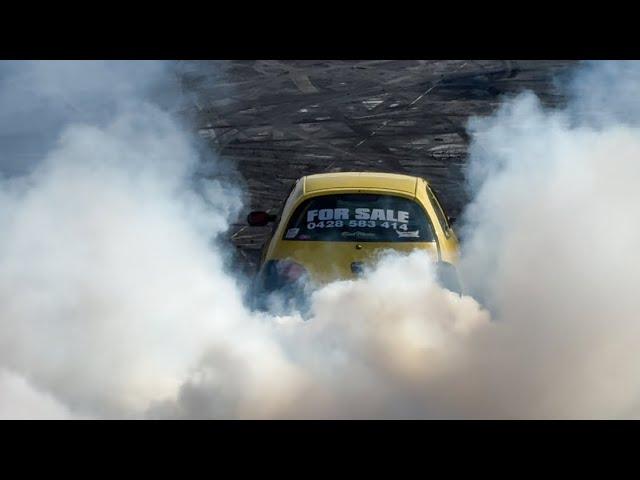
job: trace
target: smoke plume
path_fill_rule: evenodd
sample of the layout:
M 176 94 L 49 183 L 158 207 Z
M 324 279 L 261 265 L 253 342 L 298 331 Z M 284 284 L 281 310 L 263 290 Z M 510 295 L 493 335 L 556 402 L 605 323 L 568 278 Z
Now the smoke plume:
M 253 312 L 243 304 L 244 282 L 225 271 L 226 246 L 217 240 L 242 208 L 242 190 L 217 176 L 201 174 L 217 160 L 206 157 L 188 129 L 174 113 L 182 98 L 174 89 L 170 63 L 37 63 L 4 65 L 0 98 L 12 105 L 0 123 L 34 136 L 29 120 L 38 108 L 57 119 L 26 165 L 14 148 L 1 149 L 0 215 L 0 416 L 7 418 L 623 418 L 639 416 L 640 370 L 634 356 L 640 337 L 640 298 L 634 292 L 640 283 L 639 214 L 640 138 L 636 93 L 640 87 L 640 67 L 634 62 L 585 64 L 566 82 L 568 105 L 560 110 L 545 109 L 531 91 L 506 99 L 492 116 L 470 119 L 471 143 L 467 179 L 474 198 L 461 220 L 465 240 L 460 268 L 470 295 L 459 296 L 437 285 L 432 264 L 425 253 L 387 254 L 362 279 L 335 282 L 314 291 L 308 315 Z M 60 117 L 53 106 L 63 98 L 80 111 Z M 12 102 L 30 84 L 38 102 Z

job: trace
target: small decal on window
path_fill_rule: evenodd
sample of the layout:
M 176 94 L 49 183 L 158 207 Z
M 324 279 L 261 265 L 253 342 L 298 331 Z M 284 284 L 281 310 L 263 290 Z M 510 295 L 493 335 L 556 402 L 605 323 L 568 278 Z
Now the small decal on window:
M 294 238 L 297 236 L 300 230 L 299 228 L 290 228 L 286 233 L 285 238 L 289 239 Z
M 412 231 L 408 231 L 404 232 L 405 231 L 396 230 L 396 232 L 400 238 L 419 238 L 419 230 Z

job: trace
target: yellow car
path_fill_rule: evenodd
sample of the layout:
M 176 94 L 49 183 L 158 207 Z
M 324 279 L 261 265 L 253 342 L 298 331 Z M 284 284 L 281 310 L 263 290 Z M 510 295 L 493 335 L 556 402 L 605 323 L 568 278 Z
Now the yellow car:
M 251 212 L 248 217 L 249 226 L 262 226 L 274 222 L 271 236 L 263 248 L 257 280 L 259 291 L 268 292 L 283 289 L 304 277 L 317 284 L 358 276 L 367 264 L 373 262 L 380 251 L 390 249 L 403 252 L 419 249 L 426 250 L 439 266 L 439 271 L 450 289 L 459 291 L 460 287 L 454 266 L 458 258 L 458 240 L 450 224 L 451 220 L 445 213 L 428 183 L 422 178 L 397 174 L 362 172 L 340 172 L 305 176 L 297 180 L 283 204 L 279 215 L 274 215 L 261 211 Z

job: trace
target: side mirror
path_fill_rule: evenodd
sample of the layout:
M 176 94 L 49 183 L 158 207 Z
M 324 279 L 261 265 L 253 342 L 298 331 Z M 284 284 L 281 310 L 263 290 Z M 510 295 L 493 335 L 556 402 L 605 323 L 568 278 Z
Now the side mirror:
M 458 217 L 455 217 L 447 216 L 447 220 L 450 225 L 452 225 L 456 222 L 457 218 Z
M 264 226 L 271 222 L 276 221 L 276 216 L 263 211 L 254 211 L 249 213 L 247 217 L 247 221 L 250 226 Z

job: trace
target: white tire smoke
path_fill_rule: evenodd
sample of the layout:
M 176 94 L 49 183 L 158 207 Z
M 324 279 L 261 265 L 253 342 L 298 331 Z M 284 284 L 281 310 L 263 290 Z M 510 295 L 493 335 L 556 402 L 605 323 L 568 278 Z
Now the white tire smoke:
M 640 282 L 639 225 L 640 136 L 633 107 L 620 114 L 640 83 L 637 64 L 598 64 L 583 66 L 573 79 L 571 104 L 563 111 L 546 111 L 531 92 L 507 100 L 493 116 L 470 121 L 471 145 L 468 176 L 474 199 L 464 215 L 462 271 L 473 297 L 460 297 L 436 285 L 432 262 L 424 254 L 388 255 L 362 280 L 330 283 L 314 293 L 309 318 L 252 313 L 242 302 L 243 285 L 224 270 L 224 248 L 212 242 L 240 211 L 240 191 L 222 182 L 193 179 L 201 160 L 189 135 L 172 116 L 125 83 L 137 81 L 126 66 L 118 65 L 118 97 L 106 116 L 77 119 L 59 132 L 56 143 L 25 173 L 0 179 L 0 360 L 1 416 L 25 418 L 25 405 L 33 405 L 33 417 L 170 418 L 611 418 L 639 416 L 640 383 L 635 351 L 640 338 L 640 300 L 635 291 Z M 584 106 L 582 80 L 596 93 L 602 116 Z M 615 113 L 606 114 L 607 82 L 615 80 Z M 41 81 L 49 78 L 45 64 L 38 66 Z M 165 69 L 151 68 L 154 77 Z

